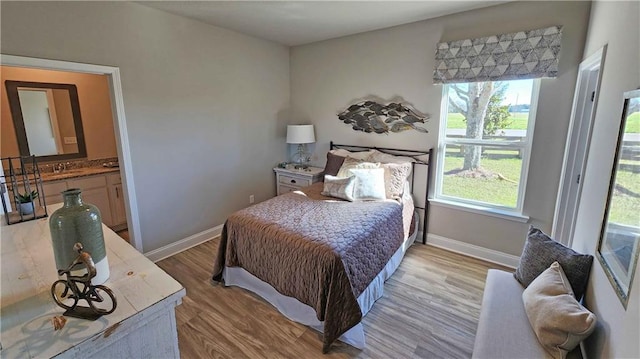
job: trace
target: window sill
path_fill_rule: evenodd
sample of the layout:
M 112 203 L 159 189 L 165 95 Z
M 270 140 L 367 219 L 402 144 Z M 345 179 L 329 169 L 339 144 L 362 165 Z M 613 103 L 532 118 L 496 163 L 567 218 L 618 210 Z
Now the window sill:
M 512 211 L 502 210 L 494 208 L 486 207 L 479 205 L 475 205 L 440 199 L 430 199 L 429 203 L 433 205 L 448 208 L 494 217 L 522 223 L 527 223 L 529 220 L 529 216 L 526 216 L 518 212 Z

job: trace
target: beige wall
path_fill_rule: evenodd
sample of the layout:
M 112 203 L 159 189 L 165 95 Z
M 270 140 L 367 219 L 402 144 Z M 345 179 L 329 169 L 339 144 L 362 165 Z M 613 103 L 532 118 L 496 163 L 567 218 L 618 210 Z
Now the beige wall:
M 474 37 L 559 24 L 565 26 L 559 78 L 542 82 L 525 206 L 531 222 L 550 232 L 560 174 L 578 62 L 605 44 L 609 44 L 581 204 L 574 248 L 593 254 L 597 242 L 611 166 L 623 91 L 640 86 L 638 36 L 638 3 L 594 3 L 587 44 L 583 49 L 591 5 L 581 2 L 517 2 L 368 33 L 292 48 L 281 46 L 130 3 L 1 3 L 1 53 L 118 66 L 121 70 L 130 146 L 138 197 L 144 248 L 146 252 L 222 223 L 228 214 L 247 205 L 247 196 L 254 193 L 259 201 L 275 194 L 271 166 L 285 157 L 284 126 L 288 121 L 289 93 L 294 112 L 290 122 L 316 124 L 316 162 L 323 163 L 329 140 L 346 143 L 401 147 L 436 147 L 442 87 L 431 85 L 435 44 L 440 41 Z M 622 308 L 599 264 L 595 263 L 586 302 L 599 316 L 603 327 L 587 344 L 594 357 L 640 357 L 639 341 L 640 275 L 636 276 L 627 311 Z M 383 137 L 355 132 L 339 122 L 334 114 L 354 100 L 371 94 L 387 98 L 399 96 L 432 115 L 427 136 L 413 131 Z M 521 251 L 527 224 L 523 224 L 434 206 L 431 216 L 431 233 L 516 255 Z
M 436 44 L 441 41 L 472 38 L 556 25 L 564 26 L 558 78 L 542 80 L 524 208 L 524 213 L 532 218 L 530 222 L 549 232 L 551 228 L 578 65 L 582 57 L 590 6 L 589 2 L 514 2 L 396 27 L 292 48 L 291 55 L 291 101 L 293 113 L 292 121 L 314 123 L 316 127 L 316 162 L 323 163 L 330 139 L 340 143 L 406 148 L 422 148 L 437 147 L 442 86 L 433 84 L 432 77 Z M 514 255 L 521 253 L 528 224 L 432 205 L 429 233 Z M 337 119 L 336 114 L 357 99 L 372 95 L 388 99 L 398 96 L 415 105 L 418 110 L 432 115 L 427 125 L 428 134 L 411 131 L 387 135 L 366 134 L 354 131 Z
M 97 159 L 113 157 L 117 157 L 116 144 L 115 139 L 108 81 L 107 77 L 102 75 L 89 74 L 0 66 L 0 78 L 2 83 L 1 110 L 1 116 L 0 120 L 2 128 L 0 153 L 3 157 L 19 155 L 12 118 L 4 85 L 6 80 L 73 84 L 77 86 L 80 109 L 85 137 L 88 159 Z M 5 33 L 2 38 L 4 41 Z
M 6 2 L 2 1 L 0 53 L 120 67 L 125 110 L 144 252 L 150 251 L 222 224 L 230 213 L 248 205 L 251 193 L 259 202 L 275 195 L 274 164 L 283 160 L 286 148 L 284 135 L 289 98 L 289 48 L 130 2 Z
M 592 136 L 577 219 L 573 247 L 578 251 L 595 254 L 602 223 L 622 111 L 623 92 L 640 88 L 640 2 L 618 2 L 598 1 L 593 3 L 587 39 L 584 54 L 584 59 L 608 44 L 602 74 L 602 79 Z M 600 263 L 596 259 L 592 268 L 589 284 L 585 300 L 588 307 L 596 313 L 600 322 L 599 329 L 586 341 L 590 358 L 640 358 L 640 265 L 636 264 L 636 271 L 626 311 L 623 307 L 606 276 Z

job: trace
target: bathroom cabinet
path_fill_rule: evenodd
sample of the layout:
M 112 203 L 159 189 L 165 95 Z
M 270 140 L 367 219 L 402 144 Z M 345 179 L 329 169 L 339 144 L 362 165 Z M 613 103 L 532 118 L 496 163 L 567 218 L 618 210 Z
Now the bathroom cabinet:
M 110 227 L 113 227 L 112 213 L 110 204 L 109 195 L 106 178 L 105 175 L 96 175 L 79 178 L 67 179 L 67 188 L 78 188 L 82 190 L 82 201 L 95 205 L 100 211 L 103 223 Z M 45 194 L 47 189 L 45 187 Z
M 43 183 L 45 199 L 47 205 L 58 203 L 63 201 L 61 192 L 67 189 L 74 188 L 81 188 L 83 201 L 90 203 L 98 207 L 101 214 L 103 223 L 115 230 L 121 230 L 127 228 L 126 216 L 124 200 L 122 192 L 122 185 L 119 172 L 107 173 L 70 178 L 62 180 L 51 181 L 47 181 Z
M 107 174 L 107 180 L 109 191 L 110 204 L 111 208 L 112 218 L 114 225 L 112 228 L 116 228 L 117 231 L 121 229 L 116 227 L 124 225 L 125 228 L 127 222 L 123 190 L 120 173 L 119 173 Z

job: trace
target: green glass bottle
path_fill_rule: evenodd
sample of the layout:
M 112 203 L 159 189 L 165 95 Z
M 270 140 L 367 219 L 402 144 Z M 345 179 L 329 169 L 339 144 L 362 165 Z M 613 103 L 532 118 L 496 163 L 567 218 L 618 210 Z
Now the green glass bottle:
M 91 280 L 94 285 L 105 283 L 109 276 L 109 268 L 107 259 L 100 211 L 96 206 L 82 201 L 81 189 L 69 189 L 62 192 L 64 205 L 53 213 L 50 217 L 49 224 L 57 269 L 67 269 L 72 262 L 77 258 L 78 254 L 73 248 L 74 244 L 78 242 L 82 243 L 85 251 L 90 253 L 96 266 L 96 276 Z M 73 275 L 82 275 L 85 268 L 78 268 Z

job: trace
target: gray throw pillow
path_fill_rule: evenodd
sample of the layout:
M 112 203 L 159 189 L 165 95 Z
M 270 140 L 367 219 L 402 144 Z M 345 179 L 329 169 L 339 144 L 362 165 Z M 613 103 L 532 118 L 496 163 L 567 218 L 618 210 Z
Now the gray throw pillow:
M 336 176 L 342 165 L 345 159 L 345 157 L 339 156 L 334 154 L 330 152 L 327 152 L 327 161 L 325 166 L 324 173 L 326 175 Z
M 526 242 L 521 256 L 519 265 L 514 274 L 514 276 L 525 288 L 554 262 L 559 262 L 570 283 L 577 300 L 581 299 L 586 289 L 590 271 L 594 256 L 578 253 L 572 249 L 565 246 L 549 237 L 539 229 L 531 226 L 528 233 Z

